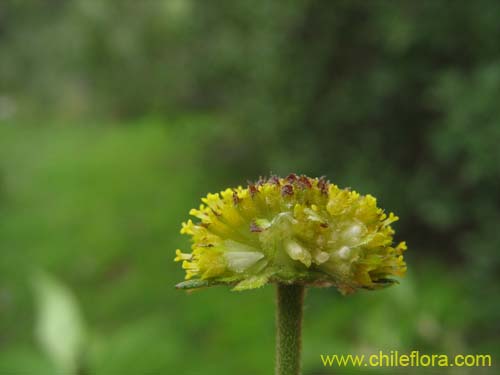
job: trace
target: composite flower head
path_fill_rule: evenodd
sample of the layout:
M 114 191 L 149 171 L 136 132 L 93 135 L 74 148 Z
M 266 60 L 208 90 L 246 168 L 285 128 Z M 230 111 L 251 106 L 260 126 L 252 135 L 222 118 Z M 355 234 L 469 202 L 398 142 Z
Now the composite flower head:
M 349 189 L 341 189 L 323 178 L 312 178 L 291 174 L 285 178 L 271 177 L 249 185 L 207 195 L 198 209 L 192 209 L 190 213 L 197 221 L 189 220 L 182 224 L 181 233 L 191 236 L 192 243 L 191 252 L 184 253 L 177 249 L 175 260 L 181 262 L 188 281 L 178 284 L 179 288 L 191 288 L 221 284 L 234 285 L 233 291 L 257 288 L 271 282 L 323 286 L 336 286 L 343 294 L 353 292 L 360 288 L 375 289 L 390 285 L 395 282 L 391 277 L 405 275 L 406 267 L 402 254 L 406 247 L 405 242 L 394 245 L 392 223 L 399 219 L 392 213 L 386 214 L 377 204 L 376 199 L 370 195 L 362 195 Z

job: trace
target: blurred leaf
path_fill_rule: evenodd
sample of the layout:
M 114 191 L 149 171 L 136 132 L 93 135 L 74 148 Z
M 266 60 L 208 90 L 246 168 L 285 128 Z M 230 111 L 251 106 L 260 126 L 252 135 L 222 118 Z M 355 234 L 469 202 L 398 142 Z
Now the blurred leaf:
M 37 321 L 35 334 L 43 349 L 54 363 L 62 375 L 67 375 L 76 374 L 80 366 L 85 342 L 85 331 L 83 321 L 77 301 L 70 291 L 61 283 L 51 276 L 41 271 L 34 276 L 34 283 L 37 299 Z

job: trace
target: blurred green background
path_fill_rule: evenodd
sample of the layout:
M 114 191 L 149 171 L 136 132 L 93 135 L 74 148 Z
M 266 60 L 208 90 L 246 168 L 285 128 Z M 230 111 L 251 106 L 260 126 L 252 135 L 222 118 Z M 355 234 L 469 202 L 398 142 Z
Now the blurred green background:
M 327 177 L 335 183 L 377 196 L 381 206 L 400 215 L 396 239 L 408 241 L 408 275 L 396 288 L 341 297 L 334 289 L 311 290 L 307 296 L 304 327 L 304 374 L 354 373 L 360 369 L 324 369 L 319 354 L 359 354 L 390 350 L 454 354 L 490 353 L 495 365 L 500 349 L 500 47 L 499 1 L 279 1 L 127 0 L 119 2 L 90 0 L 14 1 L 0 1 L 0 374 L 271 374 L 274 364 L 274 291 L 271 286 L 242 294 L 216 288 L 188 295 L 172 287 L 184 277 L 179 265 L 172 262 L 176 247 L 189 248 L 188 239 L 179 235 L 180 224 L 204 194 L 257 179 L 259 175 L 298 173 Z M 429 373 L 494 373 L 495 369 L 428 369 Z M 405 373 L 420 373 L 423 369 L 405 369 Z M 366 372 L 388 373 L 387 369 Z

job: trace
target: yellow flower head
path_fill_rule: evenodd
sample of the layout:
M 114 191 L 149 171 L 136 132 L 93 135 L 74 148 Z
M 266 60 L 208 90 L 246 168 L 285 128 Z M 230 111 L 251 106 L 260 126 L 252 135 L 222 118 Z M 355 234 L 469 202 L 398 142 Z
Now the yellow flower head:
M 178 288 L 192 288 L 220 284 L 235 285 L 233 290 L 243 290 L 257 288 L 271 282 L 324 286 L 336 286 L 343 294 L 353 292 L 360 288 L 375 289 L 390 285 L 395 282 L 390 276 L 403 276 L 407 270 L 402 254 L 406 248 L 405 241 L 393 246 L 394 231 L 390 224 L 399 219 L 392 213 L 386 215 L 382 209 L 377 207 L 375 198 L 369 194 L 364 196 L 348 189 L 341 189 L 322 178 L 313 178 L 291 174 L 285 178 L 273 177 L 261 180 L 244 188 L 227 189 L 217 194 L 209 194 L 203 199 L 199 209 L 191 209 L 190 214 L 200 220 L 195 223 L 191 220 L 182 224 L 181 233 L 192 236 L 192 253 L 184 253 L 177 249 L 175 261 L 181 261 L 188 281 L 178 284 Z

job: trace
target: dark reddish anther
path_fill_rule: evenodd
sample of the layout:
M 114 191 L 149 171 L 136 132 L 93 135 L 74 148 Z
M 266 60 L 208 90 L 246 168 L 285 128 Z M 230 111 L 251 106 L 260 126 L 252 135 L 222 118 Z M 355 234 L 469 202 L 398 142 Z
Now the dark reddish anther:
M 257 182 L 255 183 L 259 186 L 261 186 L 265 184 L 267 180 L 265 180 L 267 179 L 261 176 L 259 176 L 259 178 Z
M 326 223 L 322 223 L 321 222 L 320 227 L 324 228 L 328 228 L 328 224 Z
M 292 185 L 284 185 L 281 190 L 281 194 L 282 196 L 293 195 L 293 189 Z
M 255 232 L 258 233 L 263 231 L 263 229 L 258 226 L 255 222 L 252 222 L 250 225 L 250 230 L 251 232 Z
M 297 181 L 297 175 L 293 173 L 289 174 L 286 178 L 289 182 L 289 183 L 293 183 L 293 182 Z
M 208 228 L 209 227 L 209 223 L 201 222 L 199 225 L 205 228 Z
M 328 193 L 328 181 L 326 181 L 324 176 L 320 178 L 319 177 L 318 183 L 317 185 L 321 192 L 323 194 L 327 195 Z
M 236 205 L 240 202 L 240 198 L 238 196 L 236 191 L 233 191 L 233 197 L 232 195 L 234 205 Z
M 302 188 L 311 188 L 312 186 L 311 182 L 310 182 L 309 178 L 303 175 L 299 178 L 298 182 Z
M 215 214 L 213 215 L 219 216 L 223 215 L 222 214 L 218 212 L 211 208 L 211 211 Z
M 258 193 L 258 190 L 256 186 L 252 184 L 250 184 L 249 187 L 250 194 L 252 198 Z
M 274 184 L 279 186 L 280 185 L 280 181 L 278 177 L 274 175 L 270 177 L 269 180 L 270 183 L 274 183 Z

